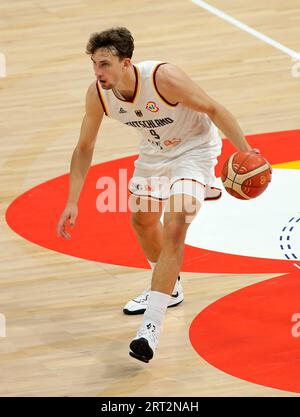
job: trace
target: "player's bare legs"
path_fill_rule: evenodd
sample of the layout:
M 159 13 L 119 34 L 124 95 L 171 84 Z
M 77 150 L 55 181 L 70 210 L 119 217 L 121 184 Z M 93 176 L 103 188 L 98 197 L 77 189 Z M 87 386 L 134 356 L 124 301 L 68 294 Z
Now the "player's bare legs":
M 163 240 L 163 226 L 160 220 L 165 203 L 158 200 L 142 198 L 136 197 L 132 195 L 130 201 L 130 207 L 132 212 L 131 217 L 131 223 L 139 242 L 152 269 L 154 269 L 162 250 Z M 150 291 L 150 284 L 144 291 L 127 302 L 123 309 L 123 314 L 130 315 L 143 314 L 147 308 Z M 169 300 L 168 307 L 174 307 L 180 304 L 184 298 L 183 289 L 180 282 L 179 276 L 178 279 L 172 289 L 173 293 Z
M 138 240 L 148 260 L 152 262 L 157 262 L 162 248 L 163 231 L 163 227 L 160 221 L 163 209 L 163 202 L 137 197 L 131 195 L 130 200 L 130 206 L 132 211 L 131 216 L 131 224 L 136 234 Z M 133 211 L 137 206 L 141 209 L 135 212 Z
M 191 222 L 199 210 L 201 205 L 199 201 L 194 197 L 187 195 L 177 194 L 171 196 L 165 211 L 162 239 L 162 248 L 152 278 L 152 285 L 147 308 L 144 314 L 144 318 L 136 336 L 130 344 L 130 355 L 142 361 L 147 362 L 152 358 L 156 348 L 161 327 L 167 306 L 179 272 L 182 264 L 184 249 L 184 244 L 186 233 Z M 177 210 L 181 205 L 181 211 Z
M 156 291 L 170 295 L 173 289 L 180 270 L 183 258 L 184 248 L 184 244 L 186 233 L 191 222 L 196 215 L 200 208 L 200 204 L 196 199 L 196 198 L 189 195 L 176 194 L 171 196 L 165 211 L 164 220 L 162 242 L 162 249 L 152 277 L 152 291 Z M 176 211 L 176 207 L 180 209 L 183 205 L 181 212 Z

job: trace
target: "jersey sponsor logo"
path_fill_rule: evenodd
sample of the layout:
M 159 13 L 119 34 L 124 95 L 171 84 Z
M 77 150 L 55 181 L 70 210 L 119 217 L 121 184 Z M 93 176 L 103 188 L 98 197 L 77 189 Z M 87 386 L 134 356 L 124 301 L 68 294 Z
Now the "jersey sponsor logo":
M 173 138 L 175 139 L 170 139 L 166 140 L 163 142 L 165 146 L 169 147 L 170 146 L 174 146 L 180 143 L 181 141 L 181 139 L 179 139 Z
M 146 109 L 152 112 L 158 112 L 159 110 L 159 108 L 154 101 L 148 101 L 146 105 Z
M 139 117 L 143 117 L 143 114 L 141 110 L 135 110 L 135 114 Z
M 124 114 L 122 113 L 127 113 L 127 111 L 125 110 L 121 107 L 120 106 L 119 113 Z
M 174 120 L 168 117 L 167 118 L 157 119 L 141 121 L 134 121 L 126 122 L 127 125 L 138 128 L 142 127 L 143 128 L 151 129 L 159 127 L 162 127 L 169 124 L 174 123 Z

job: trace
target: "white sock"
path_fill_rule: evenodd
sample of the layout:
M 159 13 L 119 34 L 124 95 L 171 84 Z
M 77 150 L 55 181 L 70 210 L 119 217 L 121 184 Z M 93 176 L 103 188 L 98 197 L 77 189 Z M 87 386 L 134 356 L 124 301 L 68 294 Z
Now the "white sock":
M 151 266 L 152 272 L 154 270 L 156 263 L 157 262 L 153 262 L 148 259 L 147 259 L 150 266 Z
M 143 324 L 147 321 L 151 321 L 153 322 L 160 328 L 162 324 L 167 307 L 170 297 L 170 295 L 163 293 L 155 291 L 150 291 L 147 308 L 144 314 L 144 319 Z
M 179 279 L 177 279 L 175 284 L 173 292 L 174 292 L 178 291 L 181 284 L 180 283 Z

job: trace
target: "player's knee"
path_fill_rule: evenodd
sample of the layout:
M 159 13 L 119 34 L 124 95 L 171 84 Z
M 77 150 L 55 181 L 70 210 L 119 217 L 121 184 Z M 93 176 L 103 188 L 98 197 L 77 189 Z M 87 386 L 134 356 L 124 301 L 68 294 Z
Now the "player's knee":
M 180 215 L 176 216 L 177 217 L 166 222 L 165 223 L 163 228 L 164 232 L 164 240 L 167 244 L 172 246 L 175 249 L 183 244 L 185 239 L 187 228 L 183 213 L 180 213 Z
M 131 213 L 131 219 L 130 217 L 132 227 L 136 230 L 144 230 L 150 228 L 155 227 L 157 223 L 157 219 L 153 218 L 150 213 L 142 213 L 138 212 L 140 213 Z

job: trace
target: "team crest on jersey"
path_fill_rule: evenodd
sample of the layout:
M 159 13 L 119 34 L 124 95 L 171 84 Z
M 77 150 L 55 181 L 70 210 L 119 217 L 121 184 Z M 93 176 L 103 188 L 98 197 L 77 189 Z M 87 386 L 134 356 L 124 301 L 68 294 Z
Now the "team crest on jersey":
M 135 114 L 139 117 L 143 117 L 143 114 L 141 110 L 135 110 Z
M 159 110 L 159 108 L 154 101 L 148 101 L 146 105 L 146 109 L 152 112 L 158 112 Z

